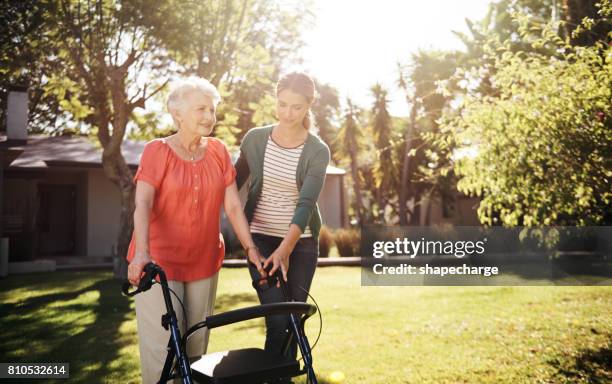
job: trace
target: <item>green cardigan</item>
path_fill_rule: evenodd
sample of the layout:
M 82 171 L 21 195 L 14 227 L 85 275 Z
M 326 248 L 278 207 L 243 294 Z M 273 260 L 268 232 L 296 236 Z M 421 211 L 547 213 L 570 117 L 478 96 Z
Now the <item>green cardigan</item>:
M 300 157 L 296 171 L 296 178 L 299 196 L 291 223 L 298 225 L 303 233 L 308 225 L 314 238 L 317 241 L 321 225 L 321 218 L 316 202 L 324 183 L 327 168 L 330 158 L 329 148 L 321 139 L 314 135 L 309 133 Z M 239 190 L 250 175 L 251 179 L 248 190 L 247 202 L 244 209 L 247 220 L 251 222 L 263 185 L 263 170 L 264 156 L 267 143 L 274 125 L 250 129 L 243 138 L 240 148 L 240 154 L 235 166 L 237 173 L 236 181 Z

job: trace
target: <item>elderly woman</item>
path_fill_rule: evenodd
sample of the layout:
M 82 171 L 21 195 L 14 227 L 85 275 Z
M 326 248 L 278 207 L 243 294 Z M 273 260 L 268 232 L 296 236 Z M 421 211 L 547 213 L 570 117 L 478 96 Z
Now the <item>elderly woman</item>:
M 183 319 L 183 313 L 175 302 L 179 324 L 189 327 L 211 314 L 214 304 L 218 274 L 224 255 L 224 243 L 220 231 L 220 211 L 222 205 L 251 262 L 260 265 L 263 259 L 253 241 L 241 206 L 235 181 L 235 172 L 227 150 L 222 142 L 209 136 L 216 122 L 215 110 L 221 96 L 213 85 L 201 78 L 189 78 L 175 85 L 169 96 L 167 106 L 177 128 L 177 133 L 168 137 L 151 141 L 145 147 L 136 176 L 136 207 L 134 215 L 134 231 L 128 254 L 128 280 L 135 285 L 139 283 L 144 265 L 151 261 L 160 265 L 166 273 L 170 287 L 180 298 L 184 305 L 187 319 Z M 154 285 L 151 290 L 136 296 L 136 310 L 143 384 L 158 382 L 164 364 L 169 333 L 161 327 L 160 320 L 165 308 L 160 286 Z M 188 357 L 196 357 L 206 352 L 208 333 L 201 330 L 190 338 L 187 348 Z

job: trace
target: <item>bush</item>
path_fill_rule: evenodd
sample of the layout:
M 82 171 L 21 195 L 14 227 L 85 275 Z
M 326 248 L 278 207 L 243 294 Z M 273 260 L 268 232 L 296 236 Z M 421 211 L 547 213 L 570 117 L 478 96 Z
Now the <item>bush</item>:
M 360 236 L 360 231 L 355 229 L 337 229 L 334 234 L 334 241 L 338 250 L 339 255 L 344 257 L 351 256 L 359 256 Z
M 330 250 L 334 243 L 333 235 L 331 231 L 326 226 L 322 226 L 319 235 L 319 257 L 328 257 Z

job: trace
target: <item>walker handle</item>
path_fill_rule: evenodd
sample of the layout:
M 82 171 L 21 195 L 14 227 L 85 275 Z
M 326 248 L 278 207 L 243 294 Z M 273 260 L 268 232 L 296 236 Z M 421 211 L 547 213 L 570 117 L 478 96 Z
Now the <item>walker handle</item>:
M 130 292 L 129 290 L 132 286 L 130 282 L 126 280 L 122 285 L 122 291 L 125 296 L 131 297 L 139 293 L 149 290 L 153 284 L 155 278 L 158 274 L 161 268 L 154 263 L 150 262 L 145 265 L 143 269 L 144 275 L 141 279 L 137 289 Z
M 282 275 L 280 268 L 276 270 L 274 274 L 270 275 L 269 273 L 273 267 L 272 265 L 267 265 L 269 266 L 264 271 L 269 274 L 265 277 L 253 280 L 252 282 L 252 286 L 255 290 L 260 291 L 263 289 L 262 284 L 265 282 L 269 287 L 273 287 L 280 283 L 281 288 L 285 289 L 286 283 Z M 291 301 L 289 298 L 290 295 L 285 295 L 285 301 Z

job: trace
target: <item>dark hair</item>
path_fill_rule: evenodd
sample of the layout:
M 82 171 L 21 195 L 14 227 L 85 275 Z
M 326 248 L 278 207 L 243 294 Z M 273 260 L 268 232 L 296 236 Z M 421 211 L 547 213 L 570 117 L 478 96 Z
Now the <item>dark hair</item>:
M 295 93 L 302 95 L 310 105 L 316 99 L 316 93 L 315 84 L 312 78 L 307 74 L 300 72 L 292 72 L 282 77 L 278 82 L 276 88 L 276 97 L 284 90 L 290 90 Z M 310 107 L 306 114 L 302 123 L 305 129 L 309 130 L 314 126 L 312 113 Z

